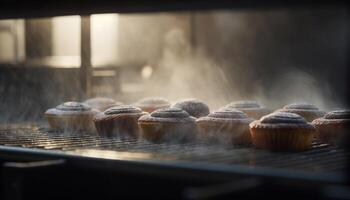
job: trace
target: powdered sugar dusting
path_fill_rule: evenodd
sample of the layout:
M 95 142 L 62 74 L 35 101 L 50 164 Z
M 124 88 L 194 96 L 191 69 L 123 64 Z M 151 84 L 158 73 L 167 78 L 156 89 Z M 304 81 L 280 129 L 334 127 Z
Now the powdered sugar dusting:
M 56 107 L 57 110 L 68 111 L 86 111 L 91 110 L 91 107 L 86 104 L 79 102 L 66 102 L 62 104 L 61 104 Z
M 207 105 L 203 102 L 197 99 L 187 99 L 177 102 L 174 106 L 174 107 L 179 108 L 186 111 L 186 112 L 192 116 L 197 118 L 201 117 L 206 116 L 210 113 L 208 105 Z
M 328 113 L 323 117 L 326 119 L 350 119 L 350 110 L 334 110 L 336 111 L 332 111 Z
M 290 109 L 305 110 L 319 110 L 315 105 L 307 103 L 294 103 L 292 104 L 291 104 L 284 106 L 284 109 Z
M 142 111 L 141 109 L 133 106 L 127 105 L 120 105 L 122 106 L 118 106 L 112 107 L 106 110 L 104 113 L 106 115 L 122 114 L 127 113 L 141 113 Z
M 307 124 L 307 122 L 304 118 L 297 114 L 285 112 L 275 112 L 261 118 L 260 121 L 262 123 L 270 123 L 274 124 L 283 123 L 304 124 Z
M 227 105 L 226 107 L 231 108 L 238 108 L 236 109 L 244 108 L 242 109 L 247 108 L 262 108 L 262 106 L 256 101 L 246 100 L 248 101 L 239 101 L 233 102 Z

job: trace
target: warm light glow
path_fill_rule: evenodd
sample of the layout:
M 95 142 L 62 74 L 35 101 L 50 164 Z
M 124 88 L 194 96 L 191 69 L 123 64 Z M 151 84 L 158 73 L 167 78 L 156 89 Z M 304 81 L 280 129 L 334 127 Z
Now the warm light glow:
M 53 51 L 53 55 L 56 56 L 76 56 L 80 55 L 80 16 L 67 16 L 63 17 L 56 17 L 52 18 L 52 22 L 53 26 L 52 25 Z
M 76 150 L 72 152 L 72 153 L 76 155 L 89 157 L 102 158 L 108 159 L 125 160 L 141 160 L 150 159 L 153 157 L 152 154 L 148 153 L 125 152 L 102 150 L 82 149 L 78 150 Z
M 148 79 L 152 76 L 153 70 L 152 66 L 147 65 L 143 67 L 141 73 L 142 78 L 147 79 Z
M 117 47 L 118 43 L 118 14 L 100 14 L 96 15 L 91 15 L 91 32 L 92 54 L 92 66 L 107 64 L 115 63 L 117 59 L 118 49 Z
M 91 44 L 92 62 L 91 60 L 93 66 L 110 64 L 115 63 L 117 59 L 118 21 L 118 14 L 100 14 L 98 15 L 91 15 Z M 69 60 L 75 59 L 72 65 L 76 65 L 78 61 L 80 65 L 79 57 L 75 57 L 80 55 L 80 16 L 67 16 L 63 17 L 53 17 L 53 56 L 58 57 L 71 57 L 71 59 L 64 59 Z

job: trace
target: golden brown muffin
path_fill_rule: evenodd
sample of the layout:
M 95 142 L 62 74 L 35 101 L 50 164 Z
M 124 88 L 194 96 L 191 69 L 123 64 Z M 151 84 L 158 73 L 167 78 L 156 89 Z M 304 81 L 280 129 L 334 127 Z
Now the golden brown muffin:
M 210 113 L 208 105 L 201 101 L 196 99 L 185 99 L 187 100 L 183 100 L 176 103 L 173 107 L 179 108 L 185 111 L 192 116 L 197 118 L 206 116 Z
M 250 118 L 244 113 L 238 110 L 230 109 L 225 109 L 227 110 L 222 110 L 214 112 L 205 117 L 200 118 L 196 120 L 197 125 L 200 133 L 205 138 L 212 140 L 216 140 L 222 143 L 228 143 L 242 145 L 251 145 L 251 137 L 249 128 L 249 124 L 255 119 Z
M 123 105 L 123 103 L 121 102 L 117 102 L 114 100 L 110 98 L 100 97 L 94 97 L 96 98 L 91 98 L 86 100 L 84 103 L 88 105 L 92 108 L 96 109 L 103 112 L 104 111 L 111 107 Z
M 154 142 L 184 142 L 192 140 L 196 137 L 197 131 L 196 123 L 195 122 L 195 118 L 190 116 L 187 112 L 182 110 L 178 108 L 166 108 L 157 110 L 148 115 L 143 116 L 139 119 L 138 124 L 141 129 L 142 135 L 145 139 Z
M 298 115 L 293 113 L 281 112 L 275 112 L 261 118 L 260 120 L 256 120 L 250 124 L 250 128 L 252 139 L 253 144 L 258 148 L 281 151 L 301 151 L 309 149 L 315 132 L 315 128 L 310 124 L 302 117 Z
M 307 103 L 292 103 L 294 104 L 287 105 L 282 108 L 283 109 L 277 110 L 283 112 L 288 112 L 297 114 L 301 116 L 307 120 L 308 122 L 312 122 L 313 120 L 321 117 L 325 115 L 325 113 L 324 111 L 320 111 L 317 107 L 311 104 Z
M 325 116 L 321 118 L 315 119 L 312 123 L 315 127 L 317 131 L 316 137 L 322 141 L 322 142 L 332 144 L 339 144 L 339 142 L 350 130 L 350 110 L 337 110 L 327 113 Z
M 103 136 L 112 137 L 117 137 L 121 139 L 125 139 L 136 138 L 139 136 L 138 121 L 139 118 L 147 113 L 142 111 L 141 109 L 133 106 L 126 105 L 122 105 L 107 109 L 107 110 L 96 115 L 94 119 L 95 126 L 97 130 L 99 135 Z
M 224 109 L 228 108 L 232 109 L 236 109 L 241 111 L 248 115 L 250 117 L 255 119 L 259 119 L 263 116 L 268 114 L 272 112 L 271 111 L 263 106 L 261 106 L 258 102 L 254 101 L 237 101 L 229 104 L 222 109 Z
M 144 111 L 150 113 L 158 109 L 169 108 L 171 105 L 171 103 L 167 100 L 163 98 L 153 97 L 148 97 L 150 98 L 145 98 L 140 100 L 133 105 L 140 108 Z
M 94 109 L 83 103 L 77 102 L 66 102 L 60 105 L 55 108 L 48 109 L 45 113 L 45 117 L 46 117 L 51 128 L 61 130 L 68 130 L 87 131 L 91 131 L 95 130 L 93 123 L 93 119 L 94 115 L 98 113 L 98 111 Z

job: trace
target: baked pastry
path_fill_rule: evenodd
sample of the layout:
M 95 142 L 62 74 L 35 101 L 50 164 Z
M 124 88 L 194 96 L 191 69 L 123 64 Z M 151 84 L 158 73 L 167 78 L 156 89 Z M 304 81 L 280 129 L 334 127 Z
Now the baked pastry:
M 350 131 L 350 110 L 337 110 L 327 113 L 324 117 L 316 119 L 311 123 L 315 126 L 315 127 L 317 131 L 316 137 L 321 141 L 325 143 L 334 144 L 338 144 L 338 141 L 341 141 L 342 138 L 345 137 L 345 134 Z
M 184 142 L 189 141 L 195 138 L 197 133 L 197 129 L 194 117 L 190 116 L 187 112 L 178 108 L 171 107 L 173 108 L 169 108 L 161 109 L 157 110 L 148 115 L 145 115 L 140 118 L 138 122 L 143 137 L 147 140 L 154 142 Z
M 100 111 L 104 111 L 111 107 L 123 105 L 123 103 L 119 102 L 117 102 L 114 100 L 110 98 L 100 97 L 94 97 L 96 98 L 92 98 L 88 99 L 84 102 L 92 108 L 96 109 Z
M 94 118 L 95 126 L 99 135 L 103 136 L 112 137 L 117 137 L 121 139 L 137 138 L 139 135 L 138 123 L 138 119 L 143 115 L 147 114 L 139 108 L 133 106 L 127 105 L 120 105 L 122 106 L 117 106 L 110 108 L 103 112 L 98 113 Z
M 251 137 L 249 128 L 249 124 L 255 119 L 250 118 L 244 113 L 238 110 L 230 109 L 225 109 L 227 110 L 222 110 L 211 113 L 208 116 L 197 119 L 196 122 L 200 133 L 204 138 L 216 141 L 223 143 L 228 143 L 242 145 L 251 145 Z
M 186 99 L 188 100 L 183 100 L 176 103 L 173 107 L 176 107 L 181 109 L 185 111 L 192 116 L 197 118 L 206 116 L 210 113 L 208 105 L 201 101 L 196 99 Z
M 83 103 L 77 102 L 66 102 L 54 108 L 49 109 L 45 112 L 45 116 L 51 128 L 61 130 L 68 130 L 87 131 L 91 131 L 95 130 L 93 123 L 93 119 L 94 115 L 98 113 L 98 111 Z
M 171 106 L 171 103 L 167 100 L 163 98 L 153 97 L 148 97 L 150 98 L 145 98 L 140 100 L 133 105 L 140 108 L 144 111 L 150 113 L 158 109 L 167 108 Z
M 255 119 L 259 119 L 263 116 L 268 114 L 272 112 L 271 111 L 263 106 L 262 106 L 256 101 L 235 101 L 237 102 L 233 102 L 224 107 L 224 109 L 229 108 L 237 109 L 245 113 L 250 117 Z
M 317 107 L 311 104 L 307 103 L 295 103 L 284 106 L 282 109 L 278 110 L 278 111 L 294 113 L 299 115 L 306 119 L 308 122 L 312 122 L 313 120 L 321 117 L 325 115 L 326 114 L 324 111 L 320 111 Z
M 310 124 L 301 116 L 293 113 L 281 112 L 275 112 L 261 118 L 260 120 L 256 120 L 250 124 L 250 129 L 253 143 L 256 147 L 265 149 L 286 151 L 300 151 L 307 150 L 311 145 L 312 140 L 315 132 L 315 128 Z

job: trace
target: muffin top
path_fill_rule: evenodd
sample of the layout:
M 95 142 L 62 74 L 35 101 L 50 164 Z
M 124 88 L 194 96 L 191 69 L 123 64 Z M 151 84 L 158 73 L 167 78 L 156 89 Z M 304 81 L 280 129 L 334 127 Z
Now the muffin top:
M 117 102 L 114 100 L 110 98 L 100 97 L 94 97 L 96 98 L 92 98 L 88 99 L 84 102 L 93 108 L 98 109 L 102 111 L 103 111 L 108 108 L 115 106 L 118 106 L 124 104 L 120 102 Z
M 140 108 L 129 105 L 121 105 L 119 106 L 115 106 L 108 109 L 103 112 L 101 112 L 96 115 L 95 116 L 94 120 L 95 120 L 112 119 L 124 116 L 139 116 L 147 114 L 147 113 L 142 111 Z
M 287 123 L 300 124 L 306 124 L 307 122 L 304 118 L 299 115 L 293 113 L 281 112 L 276 112 L 265 116 L 260 119 L 260 123 L 265 124 L 277 124 L 284 123 L 289 124 Z
M 246 101 L 236 101 L 231 103 L 224 107 L 227 108 L 232 108 L 244 111 L 245 110 L 258 110 L 265 109 L 265 107 L 261 105 L 256 101 L 253 101 L 250 100 Z
M 350 110 L 334 110 L 336 111 L 332 111 L 328 113 L 323 117 L 326 119 L 333 120 L 333 119 L 337 120 L 338 119 L 350 120 Z
M 127 105 L 122 105 L 118 106 L 115 106 L 110 108 L 105 111 L 104 112 L 105 115 L 112 115 L 121 114 L 132 113 L 130 114 L 135 113 L 142 113 L 142 110 L 139 108 L 133 106 Z
M 149 108 L 163 108 L 170 107 L 171 103 L 167 100 L 163 98 L 157 97 L 147 97 L 149 98 L 144 98 L 136 102 L 134 105 L 142 109 Z
M 197 118 L 201 117 L 206 116 L 209 114 L 209 107 L 203 102 L 199 100 L 195 99 L 185 99 L 187 100 L 183 100 L 176 103 L 173 107 L 179 108 L 185 111 L 190 115 Z
M 284 109 L 288 109 L 303 110 L 317 111 L 319 110 L 315 105 L 307 103 L 294 103 L 287 105 L 282 108 Z
M 350 110 L 336 110 L 328 113 L 322 117 L 314 120 L 313 119 L 312 124 L 316 125 L 327 124 L 344 124 L 344 123 L 348 125 L 350 124 Z
M 312 121 L 315 119 L 322 117 L 326 114 L 325 112 L 320 110 L 314 105 L 307 103 L 295 103 L 284 106 L 282 109 L 276 110 L 278 111 L 285 112 L 289 112 L 298 114 L 304 117 L 306 120 L 311 122 Z
M 174 107 L 170 107 L 172 108 L 166 108 L 157 110 L 148 115 L 146 115 L 142 116 L 139 120 L 139 123 L 152 122 L 166 122 L 177 123 L 194 122 L 195 120 L 195 118 L 190 116 L 187 112 L 181 109 Z
M 230 108 L 226 108 L 228 109 L 222 109 L 209 114 L 208 116 L 197 119 L 197 122 L 206 122 L 210 121 L 217 122 L 236 122 L 249 123 L 253 121 L 253 119 L 248 117 L 245 113 L 236 109 Z
M 163 98 L 159 97 L 147 97 L 149 98 L 144 98 L 140 100 L 137 102 L 135 103 L 138 104 L 148 106 L 159 105 L 170 106 L 170 102 L 167 100 Z
M 233 102 L 229 104 L 228 103 L 228 107 L 237 108 L 258 108 L 263 107 L 256 101 L 247 100 L 245 101 L 239 101 Z
M 55 115 L 74 114 L 88 114 L 92 112 L 98 112 L 94 109 L 92 109 L 89 105 L 79 102 L 66 102 L 64 103 L 59 105 L 54 108 L 49 109 L 44 113 L 47 114 Z
M 294 113 L 284 112 L 277 112 L 279 111 L 272 113 L 262 117 L 260 120 L 255 121 L 250 124 L 250 127 L 257 127 L 264 128 L 268 127 L 279 128 L 290 128 L 294 127 L 303 128 L 308 128 L 313 129 L 313 126 L 309 124 L 308 123 L 304 118 L 299 115 Z

